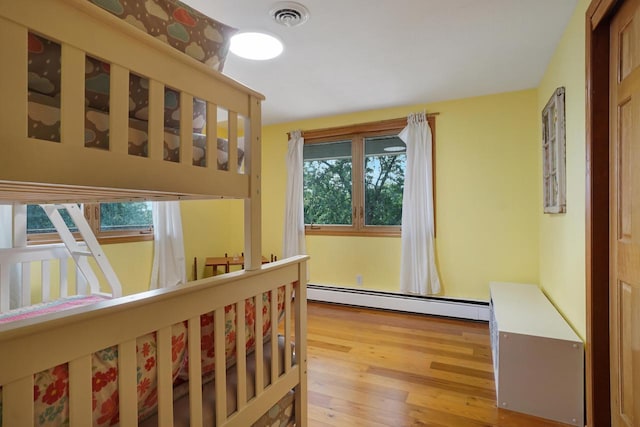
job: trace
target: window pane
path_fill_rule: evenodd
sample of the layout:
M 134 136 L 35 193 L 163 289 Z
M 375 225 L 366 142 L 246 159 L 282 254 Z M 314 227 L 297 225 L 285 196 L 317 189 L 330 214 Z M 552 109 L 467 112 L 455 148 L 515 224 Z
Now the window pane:
M 27 205 L 27 234 L 56 233 L 56 230 L 45 212 L 40 205 Z M 71 231 L 77 231 L 77 228 L 65 209 L 61 209 L 60 212 L 63 219 Z
M 152 217 L 151 202 L 128 202 L 124 203 L 100 203 L 100 231 L 146 230 L 150 230 L 153 223 Z
M 396 136 L 384 136 L 386 137 L 365 138 L 365 225 L 394 226 L 401 225 L 402 213 L 402 202 L 404 182 L 404 175 L 406 164 L 406 147 L 403 141 Z
M 303 150 L 304 166 L 304 215 L 306 224 L 343 225 L 352 225 L 352 169 L 351 140 L 337 142 L 305 145 Z

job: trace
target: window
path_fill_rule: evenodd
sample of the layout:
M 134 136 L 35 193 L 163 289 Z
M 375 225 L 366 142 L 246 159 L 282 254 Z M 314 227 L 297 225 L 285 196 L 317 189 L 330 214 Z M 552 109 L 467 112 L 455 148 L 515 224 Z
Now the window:
M 115 203 L 104 203 L 84 204 L 82 208 L 92 230 L 101 243 L 151 240 L 153 236 L 151 202 L 117 202 Z M 39 205 L 27 205 L 27 230 L 29 243 L 48 243 L 60 240 L 57 233 L 46 214 Z M 72 232 L 78 231 L 65 210 L 61 210 L 62 216 Z
M 397 135 L 406 125 L 406 118 L 342 127 L 304 132 L 305 143 L 303 156 L 304 180 L 304 211 L 306 234 L 399 236 L 401 231 L 402 202 L 406 161 L 406 148 L 404 143 Z M 435 142 L 435 120 L 429 116 L 429 122 Z

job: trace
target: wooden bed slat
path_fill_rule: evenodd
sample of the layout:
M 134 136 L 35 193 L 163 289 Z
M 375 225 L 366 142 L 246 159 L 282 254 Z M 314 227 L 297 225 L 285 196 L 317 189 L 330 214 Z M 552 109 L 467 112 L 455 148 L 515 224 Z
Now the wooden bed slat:
M 279 362 L 278 339 L 278 289 L 271 290 L 271 356 L 271 384 L 273 384 L 275 380 L 279 375 Z
M 5 385 L 2 390 L 3 396 L 3 405 L 2 409 L 3 425 L 28 426 L 34 424 L 34 403 L 33 399 L 34 387 L 34 381 L 33 376 L 29 376 Z
M 291 352 L 286 350 L 291 349 L 292 319 L 291 315 L 292 313 L 291 307 L 292 291 L 292 283 L 287 283 L 285 287 L 285 298 L 284 302 L 285 306 L 284 327 L 284 345 L 285 349 L 284 356 L 284 372 L 287 373 L 292 369 L 292 357 Z
M 246 305 L 245 300 L 241 300 L 236 305 L 237 326 L 236 331 L 236 363 L 238 383 L 237 386 L 237 410 L 240 411 L 246 406 L 247 398 L 247 375 L 246 352 L 246 320 L 245 322 Z
M 190 423 L 191 427 L 199 427 L 203 425 L 202 390 L 202 378 L 201 357 L 189 357 L 188 361 L 189 365 L 189 394 L 190 416 Z M 192 317 L 188 322 L 188 354 L 197 355 L 201 355 L 201 331 L 200 316 Z
M 149 111 L 148 134 L 148 157 L 153 160 L 163 160 L 164 154 L 164 116 L 165 88 L 163 84 L 157 80 L 149 79 Z
M 129 125 L 128 115 L 129 109 L 129 71 L 125 68 L 117 64 L 110 64 L 110 84 L 109 113 L 109 150 L 115 153 L 128 154 L 128 147 Z
M 92 358 L 90 354 L 69 362 L 68 366 L 69 372 L 69 417 L 71 426 L 88 426 L 92 424 Z
M 179 158 L 181 163 L 186 164 L 192 164 L 193 160 L 193 96 L 183 91 L 180 95 L 180 151 Z
M 263 346 L 263 314 L 263 292 L 255 297 L 255 311 L 256 309 L 255 318 L 255 350 L 256 360 L 263 360 L 263 355 L 264 351 Z M 255 390 L 256 396 L 260 395 L 264 389 L 264 363 L 256 363 L 255 374 Z
M 206 112 L 206 120 L 207 124 L 206 126 L 207 140 L 206 163 L 208 168 L 217 169 L 217 137 L 218 139 L 217 130 L 217 113 L 218 105 L 207 101 Z
M 160 328 L 157 332 L 157 372 L 158 394 L 158 411 L 159 427 L 173 427 L 173 415 L 172 360 L 172 339 L 171 326 Z
M 131 403 L 137 401 L 137 365 L 136 340 L 130 340 L 118 345 L 118 382 L 119 404 L 119 423 L 120 427 L 136 427 L 138 418 L 137 405 Z
M 7 141 L 15 141 L 25 137 L 27 133 L 27 95 L 27 29 L 10 21 L 0 18 L 0 64 L 2 64 L 2 78 L 0 78 L 0 92 L 3 98 L 12 100 L 12 102 L 0 102 L 0 139 L 3 143 L 3 148 Z M 11 156 L 11 151 L 2 154 Z
M 83 147 L 85 138 L 84 132 L 85 102 L 85 52 L 67 44 L 61 44 L 61 89 L 60 112 L 61 116 L 60 125 L 60 129 L 61 143 Z M 57 168 L 61 166 L 52 162 L 53 163 L 48 167 Z

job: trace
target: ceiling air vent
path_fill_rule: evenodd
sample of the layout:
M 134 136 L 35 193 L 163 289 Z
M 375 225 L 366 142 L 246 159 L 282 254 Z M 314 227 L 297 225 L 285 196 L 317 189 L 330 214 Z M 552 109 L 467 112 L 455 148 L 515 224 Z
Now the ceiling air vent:
M 295 27 L 301 25 L 307 21 L 309 17 L 309 11 L 301 3 L 285 1 L 274 4 L 270 12 L 271 15 L 275 22 L 288 27 Z

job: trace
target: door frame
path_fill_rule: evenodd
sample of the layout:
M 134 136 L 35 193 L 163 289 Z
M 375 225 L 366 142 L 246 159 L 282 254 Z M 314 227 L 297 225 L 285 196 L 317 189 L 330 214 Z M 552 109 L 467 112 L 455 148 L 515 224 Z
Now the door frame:
M 609 238 L 610 156 L 609 62 L 610 46 L 610 21 L 617 7 L 623 0 L 592 0 L 586 12 L 586 209 L 586 396 L 586 414 L 589 427 L 611 426 L 609 328 L 609 255 L 610 243 Z

